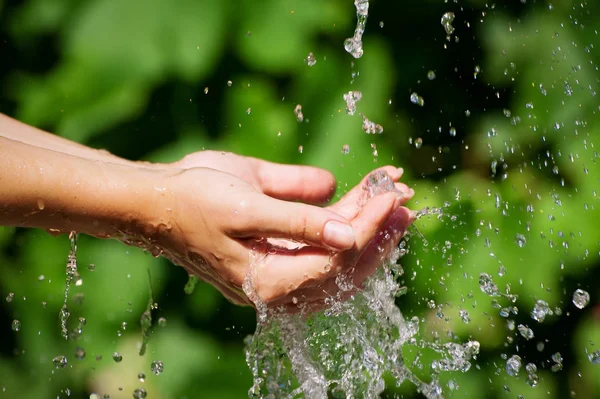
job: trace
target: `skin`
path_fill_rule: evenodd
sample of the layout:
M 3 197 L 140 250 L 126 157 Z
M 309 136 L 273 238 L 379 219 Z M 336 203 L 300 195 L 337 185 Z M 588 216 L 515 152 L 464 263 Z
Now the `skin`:
M 325 299 L 337 293 L 336 278 L 343 274 L 358 288 L 389 254 L 414 218 L 414 214 L 402 205 L 415 193 L 399 181 L 402 171 L 392 166 L 382 168 L 394 181 L 396 190 L 366 200 L 362 182 L 351 190 L 337 203 L 325 207 L 315 206 L 328 202 L 335 190 L 335 178 L 328 172 L 314 167 L 281 165 L 228 153 L 205 151 L 191 154 L 172 164 L 153 164 L 128 161 L 108 153 L 77 144 L 0 115 L 0 225 L 44 228 L 54 233 L 75 231 L 103 238 L 116 238 L 129 245 L 140 247 L 156 256 L 163 256 L 213 285 L 234 303 L 254 305 L 241 288 L 247 275 L 251 280 L 256 298 L 271 307 L 282 306 L 290 311 L 296 311 L 299 305 L 307 309 L 316 309 L 322 306 Z

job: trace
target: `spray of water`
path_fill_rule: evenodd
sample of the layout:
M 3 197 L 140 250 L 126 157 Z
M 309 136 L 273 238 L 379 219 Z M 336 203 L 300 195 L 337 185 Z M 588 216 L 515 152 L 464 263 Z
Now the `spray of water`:
M 442 371 L 468 371 L 471 366 L 470 360 L 479 353 L 479 343 L 471 340 L 465 344 L 455 342 L 439 343 L 426 342 L 418 337 L 419 321 L 416 317 L 406 320 L 394 301 L 407 290 L 398 281 L 404 272 L 398 261 L 405 250 L 396 247 L 376 274 L 359 290 L 342 274 L 336 280 L 340 292 L 326 301 L 326 310 L 311 314 L 290 315 L 278 310 L 268 311 L 252 288 L 256 266 L 265 256 L 254 253 L 251 259 L 251 268 L 245 282 L 245 292 L 255 303 L 258 310 L 258 325 L 255 335 L 246 341 L 246 359 L 254 377 L 254 383 L 249 392 L 249 397 L 262 398 L 295 397 L 301 393 L 307 398 L 341 397 L 346 398 L 378 398 L 385 388 L 384 374 L 391 373 L 398 385 L 410 380 L 427 398 L 442 398 L 442 390 L 437 377 Z M 403 345 L 413 345 L 417 350 L 428 349 L 440 354 L 441 358 L 433 364 L 432 380 L 428 382 L 421 381 L 405 364 L 402 352 Z M 365 195 L 361 202 L 380 194 L 395 190 L 392 179 L 384 172 L 377 171 L 369 175 L 363 188 Z M 345 294 L 351 294 L 350 300 L 343 301 Z

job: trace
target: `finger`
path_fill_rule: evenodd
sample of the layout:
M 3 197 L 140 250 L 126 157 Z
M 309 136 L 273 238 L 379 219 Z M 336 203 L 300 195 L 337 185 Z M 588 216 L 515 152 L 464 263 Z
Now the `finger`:
M 275 198 L 292 201 L 298 201 L 315 204 L 323 204 L 328 202 L 334 194 L 336 187 L 336 181 L 334 175 L 327 171 L 316 167 L 278 164 L 260 160 L 256 160 L 259 180 L 264 193 Z
M 361 180 L 361 182 L 354 187 L 337 202 L 327 208 L 341 215 L 350 220 L 354 218 L 359 212 L 365 201 L 365 197 L 367 195 L 365 188 L 368 183 L 369 176 L 374 173 L 381 171 L 387 173 L 394 182 L 400 179 L 403 173 L 403 169 L 390 166 L 384 166 L 371 172 Z M 395 183 L 396 190 L 400 191 L 403 195 L 410 196 L 414 195 L 414 192 L 403 183 Z
M 245 198 L 241 204 L 242 208 L 238 212 L 237 216 L 230 221 L 227 231 L 231 236 L 239 238 L 262 237 L 284 238 L 332 250 L 345 250 L 353 247 L 355 243 L 355 236 L 351 224 L 343 217 L 329 210 L 315 206 L 284 201 L 260 194 L 254 194 Z
M 414 220 L 415 216 L 415 212 L 404 207 L 400 207 L 396 209 L 376 236 L 369 244 L 358 261 L 354 271 L 353 278 L 354 284 L 358 287 L 382 265 L 384 261 L 388 260 L 401 239 L 405 234 L 409 226 Z

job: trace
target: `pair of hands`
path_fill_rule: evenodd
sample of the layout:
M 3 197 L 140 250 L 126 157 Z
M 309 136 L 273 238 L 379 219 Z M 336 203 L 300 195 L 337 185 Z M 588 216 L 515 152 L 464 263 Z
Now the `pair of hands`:
M 205 151 L 192 154 L 168 166 L 173 171 L 168 180 L 168 225 L 162 233 L 154 236 L 153 245 L 162 255 L 218 288 L 231 302 L 254 305 L 241 288 L 252 267 L 251 280 L 254 293 L 269 307 L 283 306 L 293 311 L 300 306 L 321 307 L 325 300 L 339 292 L 335 277 L 343 273 L 356 288 L 378 268 L 401 238 L 414 218 L 413 213 L 402 205 L 413 196 L 414 191 L 398 181 L 403 173 L 400 169 L 389 166 L 380 169 L 394 181 L 395 190 L 366 199 L 365 180 L 351 190 L 336 203 L 324 208 L 310 204 L 323 204 L 331 198 L 335 189 L 335 178 L 328 172 L 314 167 L 281 165 L 228 153 Z

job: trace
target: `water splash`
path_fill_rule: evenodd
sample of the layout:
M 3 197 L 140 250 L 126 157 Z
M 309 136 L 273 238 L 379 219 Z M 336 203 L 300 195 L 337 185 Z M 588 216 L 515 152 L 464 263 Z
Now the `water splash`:
M 346 111 L 348 115 L 354 115 L 356 111 L 356 103 L 362 99 L 362 93 L 359 91 L 348 91 L 350 92 L 343 94 L 343 98 L 346 104 Z
M 363 113 L 360 114 L 363 120 L 363 123 L 362 128 L 365 133 L 370 134 L 379 134 L 383 133 L 383 127 L 379 124 L 373 122 L 368 119 Z
M 153 298 L 153 292 L 151 282 L 151 276 L 149 268 L 148 270 L 148 279 L 149 297 L 145 311 L 142 314 L 140 318 L 140 323 L 142 330 L 141 334 L 142 336 L 142 343 L 140 348 L 139 355 L 142 356 L 145 354 L 151 333 L 152 321 Z
M 248 394 L 252 398 L 297 397 L 302 394 L 308 398 L 345 397 L 378 398 L 385 388 L 384 374 L 392 374 L 397 385 L 409 380 L 426 398 L 442 398 L 442 388 L 438 378 L 440 373 L 450 371 L 466 372 L 471 366 L 470 362 L 479 352 L 479 343 L 473 340 L 463 344 L 454 342 L 440 343 L 426 342 L 418 338 L 419 319 L 415 317 L 407 321 L 395 303 L 397 297 L 407 292 L 397 279 L 405 273 L 398 261 L 404 252 L 396 247 L 374 276 L 367 280 L 361 289 L 357 289 L 346 275 L 339 275 L 336 279 L 339 293 L 325 300 L 327 308 L 323 311 L 310 314 L 289 315 L 281 311 L 271 310 L 267 313 L 265 304 L 258 301 L 252 284 L 257 266 L 265 255 L 252 255 L 249 276 L 244 283 L 244 291 L 257 304 L 258 318 L 256 333 L 246 339 L 246 361 L 254 377 L 254 383 Z M 431 382 L 423 382 L 405 365 L 402 351 L 405 345 L 414 346 L 417 350 L 430 349 L 442 356 L 433 363 Z M 363 188 L 364 197 L 359 205 L 364 205 L 365 200 L 396 189 L 392 180 L 386 172 L 378 171 L 369 175 Z
M 190 275 L 186 284 L 184 287 L 184 290 L 185 294 L 190 295 L 193 293 L 197 285 L 199 280 L 197 276 L 193 275 Z
M 79 280 L 77 269 L 77 259 L 76 255 L 77 249 L 77 233 L 73 231 L 69 233 L 70 249 L 68 256 L 66 267 L 66 283 L 65 287 L 63 305 L 59 313 L 59 317 L 61 329 L 61 335 L 65 340 L 69 340 L 69 334 L 67 326 L 67 322 L 70 316 L 70 312 L 67 305 L 69 292 L 71 284 L 75 280 Z
M 361 58 L 364 52 L 363 49 L 362 37 L 364 33 L 367 20 L 368 16 L 369 2 L 368 0 L 355 0 L 354 4 L 356 9 L 357 15 L 357 24 L 355 29 L 354 34 L 351 38 L 347 38 L 344 42 L 344 46 L 345 50 L 349 53 L 355 58 Z

